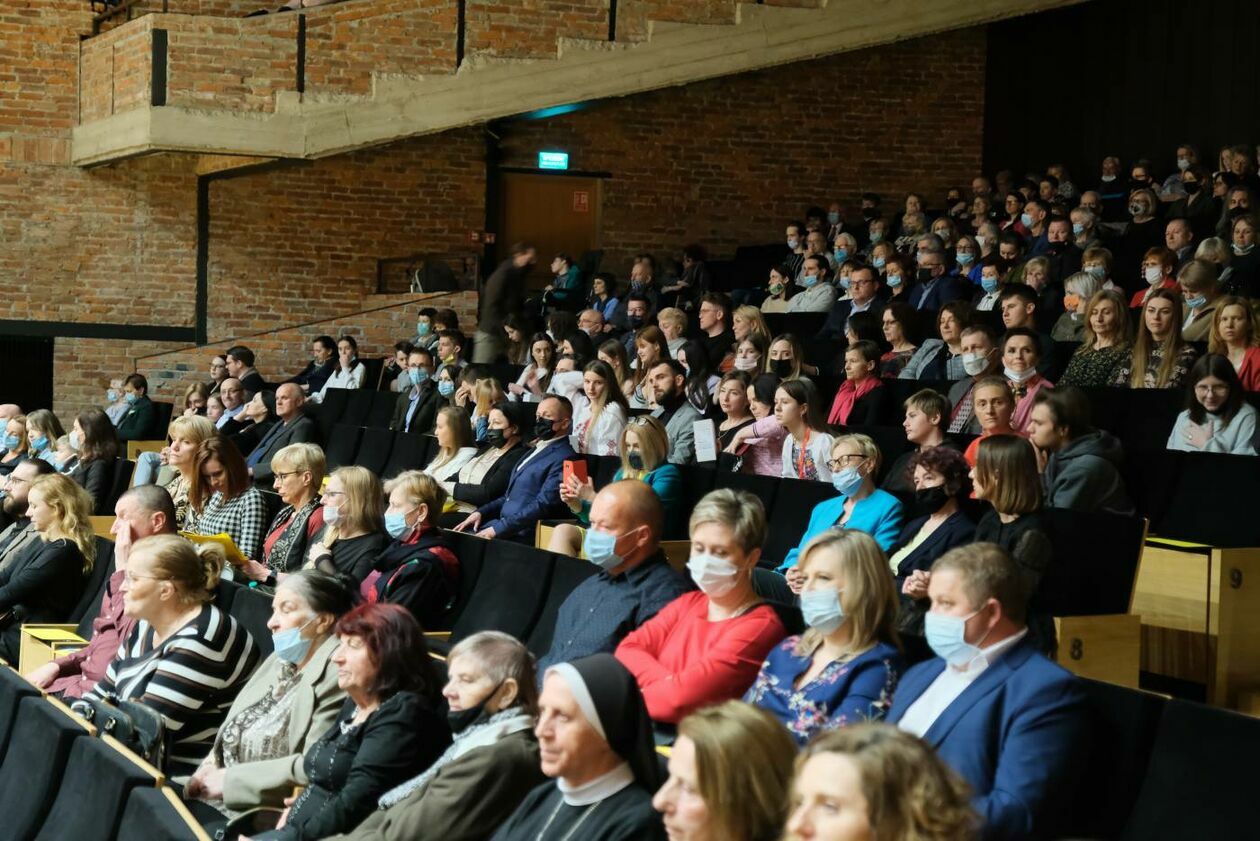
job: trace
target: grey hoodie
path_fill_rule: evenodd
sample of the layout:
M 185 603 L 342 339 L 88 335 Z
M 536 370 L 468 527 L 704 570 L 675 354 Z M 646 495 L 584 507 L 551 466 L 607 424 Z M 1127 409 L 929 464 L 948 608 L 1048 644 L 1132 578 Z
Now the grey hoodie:
M 1129 497 L 1119 470 L 1123 457 L 1122 446 L 1116 438 L 1106 431 L 1094 431 L 1079 437 L 1049 456 L 1043 475 L 1047 506 L 1080 511 L 1102 511 L 1129 516 L 1135 512 L 1135 507 Z

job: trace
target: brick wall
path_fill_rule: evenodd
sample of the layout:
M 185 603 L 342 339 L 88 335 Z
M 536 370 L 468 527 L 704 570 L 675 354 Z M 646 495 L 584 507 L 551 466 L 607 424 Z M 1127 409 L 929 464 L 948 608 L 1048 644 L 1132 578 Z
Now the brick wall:
M 534 167 L 539 149 L 566 149 L 572 170 L 605 172 L 602 214 L 605 267 L 625 274 L 629 257 L 640 250 L 675 253 L 691 240 L 707 245 L 715 257 L 730 257 L 739 244 L 779 241 L 786 220 L 802 216 L 806 207 L 836 199 L 856 210 L 861 191 L 881 192 L 889 212 L 901 202 L 901 194 L 910 189 L 926 191 L 930 202 L 938 206 L 948 185 L 968 183 L 981 164 L 985 37 L 983 29 L 972 29 L 625 98 L 551 119 L 511 124 L 506 130 L 503 161 L 506 166 Z
M 980 164 L 984 32 L 973 30 L 608 102 L 564 117 L 504 125 L 505 165 L 532 166 L 538 148 L 564 147 L 574 169 L 606 171 L 603 216 L 608 265 L 624 273 L 626 257 L 640 248 L 666 254 L 695 239 L 725 257 L 740 243 L 779 240 L 784 220 L 835 195 L 854 206 L 860 190 L 875 189 L 895 201 L 906 188 L 926 189 L 934 198 L 951 182 L 964 182 Z M 46 0 L 0 5 L 0 49 L 13 59 L 0 78 L 16 80 L 15 92 L 0 102 L 0 318 L 188 327 L 194 323 L 197 159 L 173 155 L 143 157 L 87 171 L 69 166 L 69 134 L 78 117 L 79 35 L 91 30 L 83 0 Z M 472 250 L 467 233 L 484 227 L 485 172 L 483 131 L 474 127 L 318 161 L 234 174 L 210 184 L 209 328 L 215 342 L 345 315 L 371 306 L 377 259 L 424 252 Z M 135 369 L 172 372 L 154 391 L 163 397 L 190 371 L 201 377 L 206 351 L 137 362 L 142 356 L 180 350 L 171 343 L 60 338 L 56 343 L 56 410 L 68 414 L 98 400 L 109 378 Z M 445 8 L 436 0 L 358 0 L 309 15 L 310 32 L 323 32 L 325 56 L 343 56 L 348 42 L 373 25 L 374 62 L 406 73 L 409 44 L 391 38 L 390 12 L 424 15 Z M 262 349 L 264 373 L 273 377 L 302 367 L 310 336 L 343 328 L 361 331 L 368 355 L 383 352 L 395 337 L 408 334 L 415 308 L 399 307 L 396 314 L 274 333 Z M 546 40 L 501 37 L 512 28 L 567 7 L 596 35 L 602 0 L 527 0 L 515 5 L 474 2 L 470 31 L 491 54 Z M 109 93 L 111 107 L 147 93 L 148 78 L 117 73 L 119 52 L 145 49 L 119 30 L 85 44 L 82 86 Z M 248 22 L 183 19 L 170 32 L 282 31 L 294 18 Z M 255 79 L 217 77 L 216 58 L 206 57 L 191 88 L 229 83 L 238 96 L 258 98 Z M 312 58 L 311 72 L 329 89 L 356 84 L 358 69 Z M 723 13 L 730 3 L 687 1 L 688 12 Z M 277 80 L 287 74 L 283 51 L 273 55 Z M 193 79 L 193 67 L 172 62 L 174 76 Z M 436 16 L 421 37 L 428 39 L 447 24 Z M 435 47 L 433 62 L 451 58 Z
M 423 307 L 453 308 L 460 317 L 461 326 L 470 336 L 475 324 L 476 294 L 469 291 L 447 295 L 428 295 L 372 296 L 363 302 L 373 310 L 340 317 L 316 324 L 296 328 L 277 330 L 198 348 L 185 347 L 136 359 L 134 368 L 149 379 L 151 395 L 156 399 L 178 404 L 188 383 L 208 381 L 208 362 L 214 355 L 224 353 L 231 345 L 242 344 L 255 352 L 257 368 L 267 382 L 281 382 L 303 369 L 310 360 L 310 345 L 316 337 L 326 334 L 335 338 L 347 334 L 355 337 L 361 358 L 374 358 L 392 355 L 394 342 L 414 335 L 418 310 Z
M 557 43 L 560 37 L 581 38 L 604 41 L 608 36 L 609 0 L 468 0 L 466 16 L 466 48 L 469 55 L 480 54 L 498 57 L 556 57 Z

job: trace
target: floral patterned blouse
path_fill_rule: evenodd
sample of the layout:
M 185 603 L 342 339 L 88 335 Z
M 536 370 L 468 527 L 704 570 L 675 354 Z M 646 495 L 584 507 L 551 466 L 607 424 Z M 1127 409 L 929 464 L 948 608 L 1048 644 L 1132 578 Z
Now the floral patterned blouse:
M 1064 373 L 1057 383 L 1061 386 L 1096 387 L 1115 385 L 1119 371 L 1129 363 L 1131 354 L 1131 346 L 1127 344 L 1099 349 L 1079 350 L 1073 354 Z
M 795 650 L 799 636 L 790 636 L 770 653 L 744 700 L 765 710 L 780 719 L 801 746 L 816 733 L 870 720 L 882 720 L 888 711 L 896 685 L 903 668 L 901 655 L 895 647 L 886 643 L 879 643 L 851 660 L 830 662 L 815 678 L 797 688 L 796 680 L 810 669 L 812 655 L 798 655 Z

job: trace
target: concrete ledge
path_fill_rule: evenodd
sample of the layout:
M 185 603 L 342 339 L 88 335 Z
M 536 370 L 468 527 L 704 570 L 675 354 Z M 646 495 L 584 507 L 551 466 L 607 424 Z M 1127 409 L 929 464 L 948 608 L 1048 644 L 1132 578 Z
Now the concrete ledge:
M 282 93 L 274 113 L 249 113 L 164 107 L 143 107 L 80 126 L 74 132 L 73 162 L 86 166 L 154 150 L 312 159 L 570 103 L 625 96 L 834 54 L 1076 4 L 1087 0 L 828 0 L 820 9 L 740 4 L 735 26 L 652 22 L 648 41 L 626 46 L 562 38 L 556 60 L 507 60 L 472 57 L 455 74 L 408 77 L 377 77 L 371 96 L 313 99 Z

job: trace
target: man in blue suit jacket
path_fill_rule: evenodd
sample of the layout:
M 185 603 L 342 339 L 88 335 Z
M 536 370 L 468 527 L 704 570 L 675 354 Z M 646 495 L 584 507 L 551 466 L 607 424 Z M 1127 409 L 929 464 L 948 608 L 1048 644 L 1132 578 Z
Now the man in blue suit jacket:
M 482 506 L 456 527 L 458 531 L 477 529 L 476 536 L 486 538 L 503 538 L 532 541 L 535 525 L 540 519 L 566 515 L 569 511 L 560 498 L 559 491 L 563 475 L 563 462 L 578 457 L 569 442 L 569 430 L 573 410 L 570 401 L 562 396 L 550 395 L 539 404 L 536 415 L 535 434 L 537 439 L 532 452 L 524 456 L 513 470 L 505 495 Z
M 928 590 L 932 606 L 924 621 L 928 642 L 938 657 L 909 669 L 896 689 L 888 721 L 924 739 L 971 786 L 973 805 L 984 821 L 983 840 L 1054 838 L 1070 816 L 1075 782 L 1081 777 L 1086 760 L 1087 740 L 1084 696 L 1075 677 L 1037 652 L 1026 638 L 1025 610 L 1027 598 L 1018 568 L 1004 550 L 992 543 L 976 543 L 947 552 L 933 566 Z
M 918 271 L 918 280 L 910 290 L 908 303 L 917 310 L 935 312 L 947 303 L 967 296 L 969 292 L 960 284 L 959 280 L 946 274 L 945 255 L 940 251 L 926 251 L 921 255 Z

